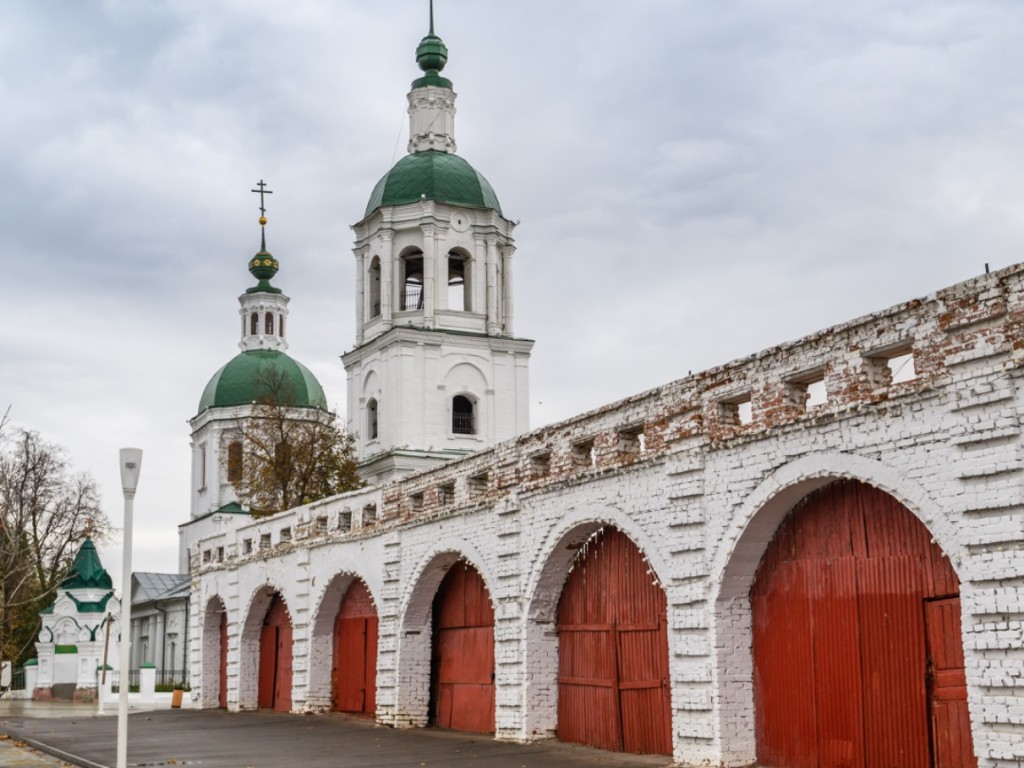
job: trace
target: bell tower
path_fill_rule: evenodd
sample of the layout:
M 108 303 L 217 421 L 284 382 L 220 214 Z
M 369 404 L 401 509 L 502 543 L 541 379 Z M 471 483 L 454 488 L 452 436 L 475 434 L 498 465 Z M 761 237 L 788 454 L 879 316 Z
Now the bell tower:
M 414 80 L 407 99 L 410 123 L 408 153 L 374 187 L 362 220 L 353 226 L 355 237 L 357 334 L 355 348 L 341 356 L 348 375 L 348 430 L 354 435 L 363 477 L 372 483 L 387 480 L 491 445 L 528 430 L 528 364 L 533 341 L 513 336 L 513 222 L 505 218 L 493 188 L 466 160 L 456 154 L 454 126 L 456 96 L 451 81 L 441 74 L 448 60 L 448 48 L 434 32 L 432 8 L 429 32 L 415 51 L 422 76 Z

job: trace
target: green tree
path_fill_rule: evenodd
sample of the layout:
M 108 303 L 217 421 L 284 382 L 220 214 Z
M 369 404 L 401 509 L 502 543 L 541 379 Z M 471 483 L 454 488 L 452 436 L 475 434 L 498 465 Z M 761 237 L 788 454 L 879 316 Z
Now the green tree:
M 0 655 L 19 664 L 31 656 L 39 622 L 39 612 L 50 604 L 60 583 L 68 573 L 78 548 L 87 536 L 100 539 L 109 533 L 109 522 L 100 508 L 98 486 L 88 474 L 73 472 L 62 448 L 43 439 L 35 432 L 21 429 L 5 434 L 6 415 L 0 422 Z
M 239 422 L 236 442 L 227 446 L 222 459 L 228 479 L 232 484 L 239 499 L 255 516 L 264 516 L 361 487 L 364 482 L 358 477 L 353 438 L 340 426 L 336 414 L 317 408 L 293 406 L 295 399 L 288 383 L 275 369 L 262 373 L 261 389 L 266 395 L 252 407 L 251 414 Z

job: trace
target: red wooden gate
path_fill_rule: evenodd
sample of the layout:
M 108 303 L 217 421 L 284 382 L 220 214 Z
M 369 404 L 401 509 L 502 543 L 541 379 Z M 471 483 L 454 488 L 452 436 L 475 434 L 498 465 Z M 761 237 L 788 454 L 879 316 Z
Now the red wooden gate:
M 973 752 L 967 698 L 967 690 L 961 634 L 961 612 L 959 598 L 947 598 L 925 602 L 925 621 L 929 668 L 928 680 L 931 711 L 932 750 L 936 768 L 976 768 L 977 760 Z
M 291 711 L 292 657 L 292 628 L 286 606 L 279 594 L 275 592 L 261 629 L 260 646 L 258 692 L 258 707 L 284 712 Z
M 220 613 L 219 632 L 219 707 L 223 708 L 227 708 L 227 655 L 228 643 L 227 620 L 226 610 Z
M 640 550 L 621 532 L 610 527 L 591 540 L 575 562 L 564 586 L 558 609 L 559 657 L 558 737 L 563 740 L 611 750 L 655 754 L 672 754 L 670 694 L 668 683 L 667 603 L 664 590 L 656 583 Z
M 375 695 L 378 634 L 378 616 L 369 591 L 363 582 L 357 580 L 348 589 L 341 603 L 334 629 L 334 662 L 333 677 L 334 707 L 337 711 L 362 714 L 371 716 L 375 714 Z
M 808 496 L 782 523 L 762 558 L 751 592 L 757 755 L 760 764 L 793 768 L 932 768 L 933 764 L 926 684 L 925 600 L 950 595 L 958 605 L 959 584 L 956 575 L 922 523 L 886 493 L 856 481 L 838 481 Z M 958 649 L 963 666 L 959 627 L 944 640 Z M 965 726 L 969 752 L 969 723 Z
M 495 733 L 494 663 L 494 611 L 485 584 L 477 571 L 466 563 L 457 563 L 447 573 L 438 589 L 433 606 L 431 719 L 439 727 L 479 733 Z

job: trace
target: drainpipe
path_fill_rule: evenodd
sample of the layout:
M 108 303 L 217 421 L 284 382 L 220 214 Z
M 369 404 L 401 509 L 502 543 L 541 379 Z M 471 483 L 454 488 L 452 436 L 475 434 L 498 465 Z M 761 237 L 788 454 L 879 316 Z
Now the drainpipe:
M 191 587 L 184 603 L 184 626 L 182 634 L 183 640 L 182 652 L 183 662 L 182 666 L 185 679 L 183 682 L 190 683 L 190 671 L 188 663 L 190 638 L 190 632 L 189 615 L 191 595 Z

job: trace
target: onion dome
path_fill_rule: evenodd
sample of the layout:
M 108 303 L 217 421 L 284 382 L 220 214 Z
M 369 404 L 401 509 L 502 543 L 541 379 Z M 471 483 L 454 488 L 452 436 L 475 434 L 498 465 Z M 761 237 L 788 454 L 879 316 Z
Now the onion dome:
M 488 209 L 492 209 L 501 214 L 500 204 L 490 183 L 464 159 L 454 154 L 433 150 L 428 150 L 407 155 L 398 161 L 373 189 L 364 216 L 368 216 L 379 208 L 418 202 L 425 199 L 454 205 Z
M 304 366 L 286 354 L 277 350 L 251 349 L 240 353 L 214 374 L 204 390 L 198 408 L 199 414 L 210 408 L 237 406 L 271 402 L 287 406 L 317 408 L 327 411 L 327 403 L 322 387 L 314 375 Z

